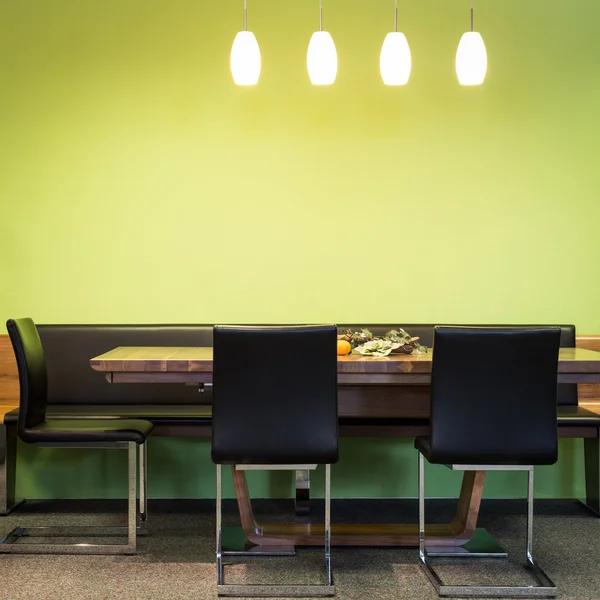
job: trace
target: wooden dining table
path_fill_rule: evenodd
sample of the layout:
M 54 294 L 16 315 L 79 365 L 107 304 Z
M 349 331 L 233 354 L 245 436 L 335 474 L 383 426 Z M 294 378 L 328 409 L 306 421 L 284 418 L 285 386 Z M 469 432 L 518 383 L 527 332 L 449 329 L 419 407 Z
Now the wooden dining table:
M 427 425 L 410 425 L 412 419 L 427 419 L 429 415 L 429 396 L 433 351 L 422 354 L 396 354 L 385 357 L 364 356 L 354 351 L 350 355 L 338 357 L 339 416 L 361 419 L 360 425 L 346 427 L 346 434 L 366 437 L 377 428 L 377 434 L 413 437 L 427 432 Z M 212 347 L 119 347 L 89 360 L 93 369 L 104 373 L 109 383 L 116 384 L 139 383 L 170 383 L 208 385 L 212 382 Z M 232 467 L 232 471 L 243 531 L 247 542 L 261 547 L 278 546 L 323 545 L 324 525 L 311 523 L 279 524 L 258 522 L 252 510 L 245 472 Z M 482 471 L 465 471 L 455 517 L 450 523 L 426 525 L 427 546 L 462 552 L 480 534 L 483 541 L 484 532 L 476 528 L 486 473 Z M 366 546 L 418 546 L 418 525 L 393 523 L 380 524 L 351 523 L 332 525 L 331 545 Z M 600 352 L 578 348 L 560 348 L 557 378 L 558 383 L 600 383 Z M 570 438 L 569 427 L 561 429 L 561 435 Z M 370 420 L 377 421 L 377 425 L 369 429 Z M 299 377 L 311 378 L 308 373 L 299 373 Z M 589 432 L 590 437 L 599 435 L 596 430 Z M 468 362 L 470 358 L 467 353 L 463 359 Z M 537 358 L 531 355 L 532 365 Z M 580 437 L 581 430 L 572 437 Z

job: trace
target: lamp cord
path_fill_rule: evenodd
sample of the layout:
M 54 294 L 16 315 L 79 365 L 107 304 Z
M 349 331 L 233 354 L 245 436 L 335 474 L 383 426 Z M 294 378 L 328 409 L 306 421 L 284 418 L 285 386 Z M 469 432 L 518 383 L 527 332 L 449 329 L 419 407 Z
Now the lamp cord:
M 473 0 L 470 0 L 470 31 L 473 32 L 474 10 L 473 12 Z
M 244 31 L 247 31 L 247 9 L 246 0 L 244 0 Z
M 399 31 L 398 30 L 398 0 L 395 0 L 395 32 Z
M 320 30 L 322 33 L 323 29 L 323 2 L 324 1 L 320 0 Z

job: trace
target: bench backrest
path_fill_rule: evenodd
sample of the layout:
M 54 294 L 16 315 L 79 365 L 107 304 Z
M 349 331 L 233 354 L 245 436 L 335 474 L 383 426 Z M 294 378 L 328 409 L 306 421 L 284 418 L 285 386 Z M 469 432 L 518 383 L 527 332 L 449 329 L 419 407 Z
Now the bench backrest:
M 188 404 L 209 403 L 211 394 L 200 395 L 196 386 L 173 385 L 139 384 L 108 385 L 103 374 L 90 369 L 89 359 L 119 346 L 213 346 L 213 325 L 37 325 L 46 356 L 48 376 L 49 404 Z M 366 326 L 374 335 L 381 335 L 390 330 L 401 327 L 413 336 L 418 336 L 423 344 L 432 346 L 434 324 L 351 324 L 347 325 L 342 324 L 337 327 L 341 331 L 348 329 L 357 331 Z M 558 405 L 577 405 L 577 386 L 573 384 L 559 384 Z M 561 325 L 561 347 L 575 347 L 575 327 L 571 325 Z M 540 325 L 526 325 L 533 328 Z
M 212 346 L 213 325 L 37 325 L 44 349 L 47 364 L 49 404 L 156 404 L 195 404 L 208 402 L 209 398 L 200 396 L 197 386 L 140 384 L 109 385 L 102 373 L 92 370 L 89 363 L 90 358 L 104 353 L 118 346 Z

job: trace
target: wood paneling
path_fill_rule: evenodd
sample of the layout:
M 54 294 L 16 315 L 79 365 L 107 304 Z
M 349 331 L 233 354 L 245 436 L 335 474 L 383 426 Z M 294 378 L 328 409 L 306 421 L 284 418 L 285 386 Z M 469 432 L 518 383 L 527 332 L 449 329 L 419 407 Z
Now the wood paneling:
M 3 423 L 5 414 L 18 406 L 19 402 L 19 387 L 17 367 L 12 348 L 8 335 L 0 335 L 0 423 Z
M 582 335 L 577 337 L 576 346 L 582 348 L 592 350 L 600 352 L 600 335 Z
M 578 384 L 578 390 L 579 402 L 587 408 L 600 413 L 600 384 Z M 583 348 L 600 352 L 600 335 L 584 335 L 580 336 L 577 336 L 577 346 Z

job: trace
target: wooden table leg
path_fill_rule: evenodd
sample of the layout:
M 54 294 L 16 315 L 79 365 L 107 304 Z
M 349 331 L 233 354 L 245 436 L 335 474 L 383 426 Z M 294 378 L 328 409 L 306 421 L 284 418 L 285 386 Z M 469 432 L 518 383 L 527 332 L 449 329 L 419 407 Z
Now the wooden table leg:
M 262 546 L 300 545 L 313 546 L 324 545 L 324 528 L 322 524 L 287 524 L 257 523 L 253 513 L 245 473 L 232 467 L 232 471 L 242 526 L 247 539 L 251 543 Z M 426 526 L 427 543 L 433 546 L 460 546 L 468 542 L 475 532 L 485 478 L 485 471 L 466 471 L 464 475 L 456 515 L 452 522 L 448 524 Z M 418 524 L 333 524 L 331 544 L 335 546 L 418 546 Z
M 486 473 L 485 471 L 465 471 L 463 474 L 463 479 L 455 517 L 448 527 L 450 531 L 455 537 L 455 545 L 462 545 L 470 540 L 473 536 L 477 527 L 477 523 L 483 491 Z

